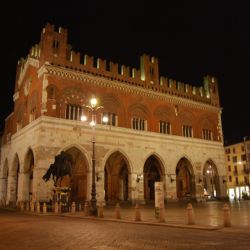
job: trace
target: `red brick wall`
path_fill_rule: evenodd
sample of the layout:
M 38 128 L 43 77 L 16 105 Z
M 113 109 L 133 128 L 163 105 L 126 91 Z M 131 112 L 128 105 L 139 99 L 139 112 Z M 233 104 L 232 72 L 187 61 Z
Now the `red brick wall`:
M 119 65 L 111 62 L 108 70 L 105 60 L 98 59 L 98 66 L 95 67 L 94 58 L 89 56 L 85 56 L 84 64 L 80 64 L 80 54 L 73 51 L 67 43 L 67 29 L 61 29 L 57 32 L 53 25 L 47 24 L 41 34 L 41 40 L 37 47 L 40 53 L 36 54 L 31 50 L 29 57 L 39 60 L 39 66 L 42 67 L 46 61 L 57 66 L 62 70 L 90 74 L 93 76 L 103 77 L 110 81 L 118 81 L 127 86 L 135 86 L 153 91 L 157 93 L 166 94 L 182 98 L 182 104 L 177 104 L 169 101 L 153 98 L 143 95 L 139 95 L 133 92 L 127 92 L 107 87 L 102 87 L 60 76 L 48 75 L 48 81 L 49 85 L 47 89 L 48 97 L 46 105 L 47 111 L 45 115 L 64 118 L 65 106 L 65 102 L 74 102 L 79 105 L 86 104 L 89 99 L 94 95 L 99 98 L 104 106 L 104 111 L 116 113 L 118 116 L 118 122 L 119 126 L 129 128 L 131 127 L 131 116 L 136 115 L 147 120 L 148 127 L 148 131 L 158 132 L 159 120 L 165 120 L 171 123 L 172 134 L 177 135 L 182 135 L 182 125 L 188 125 L 193 127 L 194 137 L 201 138 L 203 128 L 210 129 L 213 133 L 213 137 L 216 141 L 218 137 L 217 129 L 218 125 L 218 113 L 199 108 L 199 104 L 203 103 L 212 106 L 219 107 L 219 97 L 217 80 L 209 75 L 204 78 L 204 86 L 199 88 L 159 76 L 159 67 L 157 59 L 144 54 L 141 58 L 141 65 L 140 69 L 131 69 L 123 65 L 120 73 L 119 70 Z M 14 106 L 14 114 L 6 120 L 4 135 L 4 141 L 6 141 L 6 135 L 15 133 L 17 129 L 17 121 L 22 119 L 22 127 L 26 126 L 29 122 L 31 109 L 36 107 L 36 118 L 41 115 L 42 99 L 42 85 L 43 77 L 38 78 L 38 69 L 30 64 L 25 71 L 24 71 L 26 60 L 21 60 L 17 67 L 17 74 L 15 92 L 19 94 Z M 197 104 L 195 108 L 185 104 L 186 100 L 193 100 Z M 25 86 L 30 81 L 29 95 L 25 95 Z M 210 99 L 206 95 L 206 89 L 210 89 Z M 25 72 L 21 82 L 20 81 L 21 72 Z M 79 94 L 79 99 L 72 100 Z M 176 106 L 178 106 L 178 113 L 176 116 Z M 57 109 L 52 109 L 54 104 Z

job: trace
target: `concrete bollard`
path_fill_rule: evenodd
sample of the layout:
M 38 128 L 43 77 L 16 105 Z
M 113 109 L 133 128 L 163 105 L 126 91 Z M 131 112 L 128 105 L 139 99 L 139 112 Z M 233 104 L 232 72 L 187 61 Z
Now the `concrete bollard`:
M 45 202 L 43 204 L 43 213 L 47 213 L 47 206 Z
M 186 224 L 191 225 L 195 224 L 194 215 L 194 213 L 193 208 L 191 203 L 188 203 L 187 208 L 187 217 L 188 223 Z
M 120 207 L 119 203 L 117 203 L 115 209 L 115 218 L 117 219 L 121 219 L 120 212 Z
M 20 209 L 22 213 L 24 210 L 24 202 L 21 201 L 20 204 Z
M 86 201 L 84 207 L 84 215 L 87 216 L 89 215 L 89 206 L 88 201 Z
M 103 205 L 101 201 L 99 207 L 99 212 L 98 210 L 99 214 L 100 219 L 101 218 L 104 218 L 103 211 Z
M 40 202 L 38 202 L 40 201 L 36 202 L 36 212 L 39 213 L 40 213 Z
M 31 200 L 30 205 L 31 210 L 30 210 L 33 214 L 35 207 L 35 205 L 33 201 L 32 202 Z
M 135 210 L 135 221 L 141 221 L 141 215 L 139 205 L 140 204 L 136 203 Z
M 159 222 L 165 222 L 165 210 L 162 204 L 160 205 L 159 214 Z
M 71 208 L 71 212 L 74 213 L 76 212 L 76 206 L 75 202 L 72 202 Z
M 54 212 L 56 213 L 60 212 L 59 211 L 58 203 L 56 201 L 55 204 L 54 209 L 55 207 Z
M 223 207 L 224 221 L 224 227 L 231 227 L 231 224 L 230 211 L 229 205 L 225 203 Z

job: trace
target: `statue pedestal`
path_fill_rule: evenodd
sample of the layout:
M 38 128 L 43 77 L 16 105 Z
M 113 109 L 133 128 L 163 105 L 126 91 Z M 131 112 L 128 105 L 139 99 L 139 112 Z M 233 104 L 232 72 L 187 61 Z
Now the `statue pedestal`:
M 69 187 L 54 187 L 53 192 L 54 192 L 53 201 L 54 204 L 57 203 L 61 209 L 60 208 L 60 212 L 69 212 L 70 205 L 69 202 L 70 189 L 71 190 Z

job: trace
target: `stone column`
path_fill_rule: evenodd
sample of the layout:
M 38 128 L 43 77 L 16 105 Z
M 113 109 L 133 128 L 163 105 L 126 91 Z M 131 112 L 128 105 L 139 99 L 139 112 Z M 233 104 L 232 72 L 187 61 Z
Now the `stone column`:
M 18 201 L 29 201 L 29 175 L 30 174 L 21 172 L 20 174 L 19 172 L 19 176 L 18 191 Z
M 219 189 L 218 191 L 217 189 L 218 194 L 217 195 L 218 198 L 223 199 L 221 200 L 227 199 L 227 182 L 224 182 L 228 180 L 227 179 L 226 176 L 219 176 L 218 179 L 218 184 L 215 186 L 220 188 Z M 224 179 L 225 181 L 223 182 Z
M 97 203 L 98 205 L 101 201 L 104 206 L 105 204 L 105 198 L 104 181 L 104 172 L 102 171 L 96 171 L 96 173 L 98 173 L 99 180 L 96 179 L 96 195 Z M 91 179 L 91 186 L 92 184 L 92 177 Z
M 35 197 L 36 201 L 42 201 L 40 200 L 46 201 L 44 200 L 49 201 L 51 198 L 52 200 L 52 192 L 53 186 L 52 175 L 51 178 L 48 182 L 45 182 L 42 178 L 48 169 L 50 165 L 50 164 L 54 162 L 54 158 L 49 158 L 45 155 L 38 155 L 39 159 L 35 164 L 35 166 L 33 172 L 33 197 Z
M 204 189 L 203 182 L 199 183 L 199 180 L 197 180 L 195 188 L 196 192 L 195 194 L 196 198 L 196 201 L 199 202 L 203 201 L 205 200 L 204 193 Z
M 17 182 L 17 177 L 12 175 L 9 175 L 8 177 L 7 198 L 7 202 L 8 204 L 12 204 L 12 205 L 16 203 L 17 199 L 17 192 L 16 194 L 17 189 L 17 185 L 16 180 Z
M 166 193 L 167 202 L 173 202 L 177 201 L 177 189 L 176 180 L 176 176 L 172 175 L 169 177 L 167 174 L 166 183 L 166 191 L 167 195 Z
M 190 184 L 191 186 L 191 197 L 192 199 L 196 199 L 197 193 L 196 185 L 197 183 L 196 182 L 195 175 L 192 175 Z
M 132 202 L 134 203 L 145 204 L 144 193 L 144 181 L 142 177 L 140 180 L 137 180 L 137 173 L 133 173 L 132 176 Z

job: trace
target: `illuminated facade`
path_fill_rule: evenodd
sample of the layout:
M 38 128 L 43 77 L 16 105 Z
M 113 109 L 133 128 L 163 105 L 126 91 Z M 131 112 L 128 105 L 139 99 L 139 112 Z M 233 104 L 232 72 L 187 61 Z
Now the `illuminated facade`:
M 225 149 L 226 158 L 227 180 L 228 195 L 230 199 L 242 199 L 245 193 L 249 196 L 249 176 L 250 148 L 250 140 L 243 140 L 245 141 L 235 144 L 226 146 Z
M 55 30 L 53 25 L 47 24 L 41 34 L 40 42 L 31 49 L 26 59 L 20 59 L 17 68 L 15 91 L 13 96 L 14 110 L 6 119 L 1 150 L 0 195 L 1 203 L 14 204 L 21 201 L 42 201 L 51 199 L 53 185 L 52 181 L 45 183 L 42 178 L 55 156 L 63 150 L 71 154 L 73 159 L 73 174 L 69 183 L 71 190 L 70 201 L 83 202 L 90 199 L 91 182 L 92 134 L 89 124 L 80 120 L 81 115 L 87 111 L 83 108 L 92 96 L 96 96 L 103 107 L 103 114 L 97 117 L 99 123 L 96 127 L 96 148 L 97 200 L 110 202 L 119 200 L 133 202 L 139 199 L 142 203 L 154 200 L 154 181 L 163 181 L 165 199 L 170 201 L 180 199 L 203 199 L 207 197 L 226 198 L 226 185 L 223 181 L 226 175 L 221 119 L 221 110 L 219 102 L 218 86 L 216 78 L 209 76 L 204 77 L 203 87 L 196 87 L 165 77 L 159 77 L 158 59 L 144 54 L 140 59 L 140 69 L 133 69 L 100 59 L 82 55 L 73 51 L 67 41 L 68 37 L 66 29 Z M 108 124 L 101 124 L 101 117 L 104 113 L 109 116 Z

